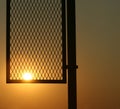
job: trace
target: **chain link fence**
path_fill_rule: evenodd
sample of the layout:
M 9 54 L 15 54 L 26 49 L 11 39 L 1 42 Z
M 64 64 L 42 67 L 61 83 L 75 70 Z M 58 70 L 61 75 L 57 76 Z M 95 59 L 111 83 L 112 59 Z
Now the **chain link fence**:
M 64 69 L 65 59 L 65 40 L 65 31 L 63 34 L 63 27 L 65 30 L 65 26 L 64 21 L 65 19 L 65 15 L 62 15 L 65 13 L 65 9 L 63 1 L 65 0 L 10 0 L 9 4 L 10 8 L 9 12 L 10 12 L 9 20 L 10 22 L 9 26 L 10 32 L 8 37 L 9 37 L 9 67 L 9 79 L 12 80 L 24 80 L 23 76 L 25 72 L 26 73 L 30 73 L 32 76 L 32 80 L 59 80 L 61 81 L 65 79 L 65 73 L 66 73 Z

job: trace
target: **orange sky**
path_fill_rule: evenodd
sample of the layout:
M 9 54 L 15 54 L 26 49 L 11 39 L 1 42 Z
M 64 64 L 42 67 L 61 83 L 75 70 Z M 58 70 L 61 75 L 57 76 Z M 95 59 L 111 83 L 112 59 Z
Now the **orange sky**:
M 77 87 L 78 109 L 120 109 L 120 51 L 120 12 L 120 6 L 119 8 L 120 1 L 118 0 L 76 0 L 76 9 L 77 45 L 77 63 L 79 67 L 77 73 Z M 5 49 L 6 43 L 6 7 L 5 0 L 0 0 L 0 109 L 67 109 L 67 84 L 61 84 L 57 85 L 51 84 L 18 84 L 6 84 L 6 47 Z

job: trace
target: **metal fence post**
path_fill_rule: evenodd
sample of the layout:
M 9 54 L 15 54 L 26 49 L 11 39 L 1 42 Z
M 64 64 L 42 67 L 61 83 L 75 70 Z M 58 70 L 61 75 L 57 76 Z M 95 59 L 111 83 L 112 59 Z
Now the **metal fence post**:
M 67 20 L 68 36 L 68 109 L 77 109 L 77 94 L 76 90 L 77 92 L 76 87 L 76 67 L 77 69 L 76 60 L 76 29 L 75 25 L 76 27 L 75 22 L 75 0 L 67 0 Z

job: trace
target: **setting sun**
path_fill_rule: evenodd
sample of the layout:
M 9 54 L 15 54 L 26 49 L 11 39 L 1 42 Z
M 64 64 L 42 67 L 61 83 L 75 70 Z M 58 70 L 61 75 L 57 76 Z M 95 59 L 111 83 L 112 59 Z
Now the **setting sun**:
M 32 80 L 32 76 L 31 73 L 27 73 L 29 72 L 23 74 L 23 79 L 26 80 Z

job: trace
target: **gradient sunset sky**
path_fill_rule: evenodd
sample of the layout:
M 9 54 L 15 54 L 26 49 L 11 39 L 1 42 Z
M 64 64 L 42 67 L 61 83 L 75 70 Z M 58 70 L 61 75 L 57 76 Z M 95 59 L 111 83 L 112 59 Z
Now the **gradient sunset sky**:
M 77 63 L 79 67 L 77 71 L 77 97 L 78 101 L 77 103 L 78 109 L 120 109 L 120 0 L 76 0 L 76 29 L 77 37 L 76 35 L 77 47 Z M 67 109 L 67 84 L 6 84 L 6 0 L 0 0 L 0 109 Z

